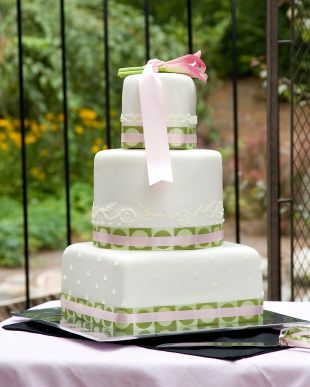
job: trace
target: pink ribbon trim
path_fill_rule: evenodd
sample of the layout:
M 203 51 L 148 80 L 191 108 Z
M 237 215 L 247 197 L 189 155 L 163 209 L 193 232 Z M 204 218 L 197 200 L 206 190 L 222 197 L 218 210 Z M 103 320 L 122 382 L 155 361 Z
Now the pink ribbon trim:
M 162 181 L 173 182 L 172 170 L 165 117 L 166 115 L 162 85 L 159 76 L 153 69 L 151 64 L 147 64 L 144 69 L 139 82 L 139 89 L 141 109 L 147 165 L 148 177 L 150 186 Z
M 93 231 L 93 240 L 100 243 L 126 246 L 141 247 L 164 246 L 185 246 L 198 245 L 206 243 L 213 242 L 220 240 L 224 238 L 224 233 L 223 229 L 218 231 L 204 234 L 188 235 L 166 236 L 159 237 L 151 236 L 153 237 L 144 236 L 127 236 L 115 235 L 103 232 Z
M 116 323 L 137 323 L 160 322 L 179 320 L 200 319 L 209 319 L 230 317 L 247 316 L 257 315 L 262 313 L 263 309 L 263 305 L 247 306 L 227 308 L 207 309 L 191 310 L 169 311 L 157 312 L 135 313 L 130 314 L 113 312 L 73 302 L 62 298 L 61 301 L 62 308 L 78 313 Z
M 171 133 L 169 134 L 168 135 L 168 142 L 174 144 L 197 144 L 197 134 L 193 134 Z M 121 138 L 121 142 L 124 143 L 144 143 L 144 135 L 141 133 L 122 133 Z

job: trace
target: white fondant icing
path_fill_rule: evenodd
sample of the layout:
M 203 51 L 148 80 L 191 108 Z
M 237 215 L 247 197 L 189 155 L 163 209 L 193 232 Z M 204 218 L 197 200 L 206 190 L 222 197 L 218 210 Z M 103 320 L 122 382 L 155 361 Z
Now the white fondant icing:
M 160 73 L 158 75 L 162 84 L 163 93 L 167 119 L 167 126 L 188 126 L 188 117 L 196 116 L 196 90 L 193 80 L 188 76 L 181 74 L 170 74 Z M 126 119 L 128 116 L 131 121 L 129 125 L 141 125 L 141 113 L 139 89 L 139 81 L 142 75 L 138 74 L 129 76 L 124 79 L 122 97 L 122 117 Z M 175 125 L 170 125 L 172 121 Z M 189 121 L 193 122 L 192 117 Z M 174 121 L 175 117 L 178 120 Z
M 132 227 L 149 227 L 156 228 L 160 227 L 203 226 L 222 223 L 224 219 L 222 200 L 223 200 L 222 177 L 222 159 L 219 152 L 201 149 L 181 151 L 175 150 L 170 151 L 174 178 L 174 183 L 161 182 L 153 186 L 149 187 L 146 166 L 145 150 L 129 149 L 112 149 L 97 153 L 95 158 L 94 173 L 94 189 L 93 224 L 98 225 L 115 226 Z
M 225 242 L 223 246 L 199 250 L 173 251 L 119 251 L 97 248 L 90 243 L 80 243 L 69 246 L 63 260 L 63 273 L 67 275 L 71 263 L 76 266 L 76 270 L 62 285 L 62 291 L 66 293 L 72 289 L 72 296 L 83 297 L 88 293 L 89 299 L 100 302 L 104 299 L 109 306 L 120 306 L 125 303 L 128 307 L 141 307 L 159 305 L 171 305 L 232 300 L 232 288 L 235 300 L 261 298 L 263 288 L 260 268 L 260 258 L 257 252 L 250 247 L 229 242 Z M 86 278 L 84 274 L 88 267 L 92 267 L 92 276 Z M 83 282 L 77 287 L 76 279 L 83 277 Z M 82 251 L 84 257 L 80 260 L 77 254 Z M 102 255 L 101 263 L 96 259 Z M 231 273 L 230 268 L 234 268 L 234 273 Z M 114 265 L 116 259 L 119 265 Z M 249 284 L 248 278 L 253 279 Z M 93 285 L 97 283 L 99 287 Z

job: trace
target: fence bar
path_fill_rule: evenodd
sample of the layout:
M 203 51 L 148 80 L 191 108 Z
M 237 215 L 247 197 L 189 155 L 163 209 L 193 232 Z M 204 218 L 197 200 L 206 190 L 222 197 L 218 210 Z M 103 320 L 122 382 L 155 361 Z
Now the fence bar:
M 266 0 L 267 12 L 267 68 L 268 72 L 267 77 L 267 199 L 268 203 L 267 210 L 267 240 L 268 262 L 268 300 L 281 300 L 281 275 L 280 252 L 280 226 L 279 201 L 279 118 L 278 95 L 278 0 Z
M 25 282 L 26 309 L 30 307 L 30 287 L 29 264 L 29 247 L 28 224 L 28 209 L 27 205 L 28 201 L 27 182 L 27 159 L 26 155 L 25 132 L 25 120 L 24 97 L 24 85 L 23 62 L 22 26 L 22 17 L 21 0 L 17 0 L 17 19 L 18 41 L 18 64 L 19 86 L 19 99 L 20 119 L 21 141 L 22 183 L 23 214 L 24 248 L 24 260 Z
M 234 178 L 235 200 L 235 238 L 237 243 L 241 242 L 240 241 L 240 204 L 239 181 L 239 152 L 238 141 L 239 137 L 238 128 L 238 105 L 237 82 L 237 52 L 236 11 L 236 0 L 232 0 L 231 3 L 232 30 L 232 79 L 233 113 L 233 122 L 234 144 Z
M 187 0 L 187 21 L 188 39 L 188 51 L 189 53 L 193 53 L 193 38 L 192 19 L 192 0 Z
M 65 181 L 65 190 L 66 212 L 67 245 L 71 244 L 71 221 L 70 198 L 70 168 L 69 153 L 68 130 L 68 118 L 67 95 L 67 78 L 66 55 L 66 42 L 65 19 L 65 0 L 60 0 L 60 22 L 61 44 L 62 70 L 62 83 L 63 105 L 63 115 L 64 119 L 63 124 L 64 155 Z
M 109 46 L 108 23 L 108 0 L 103 0 L 103 11 L 104 33 L 104 60 L 105 82 L 105 105 L 106 127 L 106 144 L 109 149 L 111 148 L 111 130 L 110 107 L 110 85 L 109 62 Z
M 150 38 L 149 19 L 149 14 L 150 10 L 149 9 L 149 2 L 148 0 L 144 0 L 144 19 L 145 37 L 145 60 L 146 64 L 147 62 L 150 58 Z
M 296 203 L 295 198 L 294 191 L 293 176 L 294 170 L 293 166 L 294 154 L 294 145 L 293 147 L 294 140 L 293 136 L 294 132 L 294 96 L 295 92 L 294 88 L 295 54 L 295 48 L 294 44 L 295 38 L 295 31 L 294 27 L 295 21 L 295 0 L 291 0 L 290 3 L 291 10 L 290 31 L 290 39 L 291 43 L 290 50 L 290 111 L 290 188 L 291 192 L 290 192 L 292 200 L 290 208 L 290 271 L 291 293 L 291 301 L 294 301 L 294 290 L 295 286 L 294 273 L 294 241 L 295 237 L 294 228 L 294 203 Z

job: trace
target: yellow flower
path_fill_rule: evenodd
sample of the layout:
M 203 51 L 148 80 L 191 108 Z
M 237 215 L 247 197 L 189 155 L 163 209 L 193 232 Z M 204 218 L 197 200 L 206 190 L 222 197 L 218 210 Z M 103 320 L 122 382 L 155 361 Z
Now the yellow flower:
M 31 131 L 35 134 L 36 134 L 40 133 L 40 126 L 37 122 L 33 121 L 31 121 Z
M 5 139 L 6 141 L 6 134 L 5 133 L 1 133 L 0 131 L 0 142 L 4 141 Z
M 94 144 L 91 148 L 91 152 L 94 154 L 98 152 L 99 150 L 100 152 L 100 147 L 98 145 Z
M 43 180 L 44 180 L 46 176 L 44 172 L 39 168 L 38 167 L 35 167 L 31 168 L 30 172 L 32 176 L 38 180 L 42 181 Z
M 27 133 L 25 140 L 26 144 L 32 144 L 36 142 L 37 141 L 37 137 L 33 134 L 31 133 Z
M 0 119 L 0 127 L 7 127 L 7 120 L 3 119 Z
M 59 126 L 56 124 L 52 123 L 51 126 L 52 133 L 53 132 L 55 132 L 59 130 Z
M 84 132 L 84 128 L 81 126 L 77 125 L 75 128 L 75 132 L 80 135 L 82 135 Z
M 81 109 L 79 112 L 79 117 L 83 120 L 92 120 L 96 119 L 97 115 L 98 114 L 94 111 L 90 109 L 88 109 L 84 108 L 86 109 Z
M 94 154 L 101 150 L 103 150 L 107 149 L 107 145 L 103 143 L 103 142 L 102 138 L 99 138 L 95 139 L 94 143 L 91 148 L 92 153 L 94 153 Z
M 45 119 L 48 121 L 53 121 L 55 117 L 52 113 L 46 113 L 45 115 Z
M 45 124 L 40 124 L 39 127 L 40 132 L 42 133 L 46 131 L 47 127 L 47 125 Z
M 13 130 L 13 126 L 12 122 L 8 119 L 0 119 L 0 127 L 3 126 L 1 127 L 5 127 L 8 131 Z
M 91 128 L 101 129 L 105 127 L 104 123 L 102 121 L 92 120 L 84 120 L 84 123 L 88 126 L 93 127 Z
M 21 134 L 18 132 L 16 132 L 12 131 L 14 132 L 9 132 L 9 136 L 10 138 L 18 148 L 19 147 L 21 146 Z
M 8 148 L 8 144 L 3 142 L 4 143 L 0 143 L 0 149 L 4 151 L 6 151 Z

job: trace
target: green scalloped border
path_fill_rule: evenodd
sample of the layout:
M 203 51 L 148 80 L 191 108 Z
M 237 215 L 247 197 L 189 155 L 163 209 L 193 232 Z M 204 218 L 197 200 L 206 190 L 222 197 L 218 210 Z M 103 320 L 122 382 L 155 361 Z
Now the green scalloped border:
M 142 234 L 139 236 L 176 236 L 184 234 L 186 235 L 190 234 L 195 235 L 211 233 L 223 230 L 224 226 L 223 223 L 215 225 L 194 227 L 164 228 L 148 228 L 142 227 L 138 228 L 112 227 L 93 225 L 93 231 L 115 235 L 128 236 Z M 93 240 L 94 245 L 99 248 L 122 250 L 163 250 L 161 251 L 170 250 L 190 250 L 201 249 L 219 246 L 223 244 L 224 239 L 220 239 L 216 241 L 192 245 L 159 246 L 151 246 L 139 247 L 113 244 L 100 242 Z
M 176 320 L 160 322 L 132 323 L 117 323 L 110 321 L 96 318 L 85 314 L 77 313 L 62 307 L 62 323 L 78 325 L 81 324 L 87 324 L 87 328 L 92 332 L 98 332 L 107 333 L 113 336 L 155 334 L 169 332 L 179 332 L 190 331 L 210 327 L 214 328 L 235 327 L 246 322 L 261 322 L 262 318 L 262 314 L 258 314 L 247 316 L 238 316 L 203 319 Z M 263 305 L 263 298 L 240 300 L 236 300 L 224 302 L 214 302 L 200 303 L 188 305 L 174 305 L 137 308 L 115 307 L 69 295 L 65 293 L 61 293 L 61 298 L 76 303 L 115 313 L 135 314 L 144 313 L 152 313 L 168 311 L 210 309 L 239 307 L 244 306 L 258 306 Z
M 167 127 L 167 133 L 170 134 L 175 133 L 186 134 L 196 134 L 197 132 L 196 127 L 187 127 Z M 197 147 L 196 143 L 183 143 L 177 144 L 169 142 L 169 149 L 176 149 L 183 150 L 192 149 L 196 149 Z M 122 126 L 122 133 L 136 133 L 143 134 L 143 126 Z M 126 142 L 122 141 L 121 146 L 126 149 L 146 149 L 143 142 L 138 143 Z

